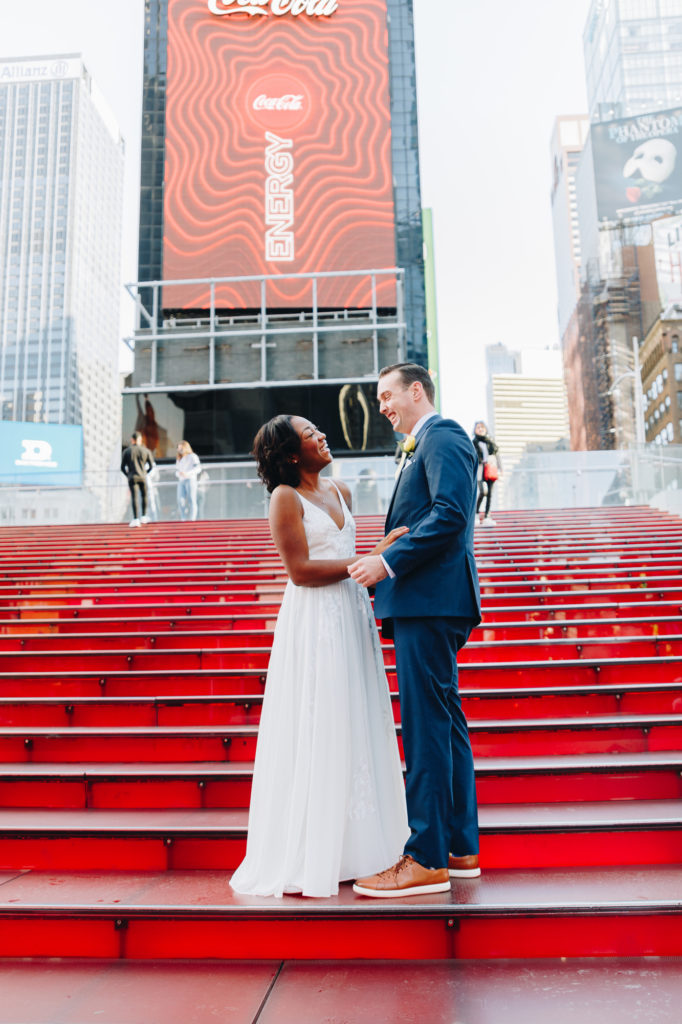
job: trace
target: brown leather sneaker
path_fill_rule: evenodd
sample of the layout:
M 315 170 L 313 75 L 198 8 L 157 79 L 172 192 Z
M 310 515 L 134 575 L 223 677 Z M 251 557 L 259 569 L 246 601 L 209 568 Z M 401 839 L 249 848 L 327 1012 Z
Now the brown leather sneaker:
M 449 853 L 449 865 L 448 863 L 449 875 L 452 878 L 471 878 L 481 876 L 481 870 L 479 866 L 479 859 L 478 855 L 472 855 L 456 856 Z
M 450 891 L 448 868 L 430 869 L 424 867 L 409 856 L 403 855 L 394 866 L 368 878 L 358 879 L 353 886 L 353 891 L 358 894 L 371 897 L 392 898 Z

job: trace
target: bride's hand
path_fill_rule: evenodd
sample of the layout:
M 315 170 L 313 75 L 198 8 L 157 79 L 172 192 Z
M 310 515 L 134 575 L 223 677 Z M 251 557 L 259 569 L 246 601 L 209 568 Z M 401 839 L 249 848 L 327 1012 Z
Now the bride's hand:
M 375 547 L 370 553 L 372 555 L 380 555 L 390 547 L 395 541 L 410 531 L 407 526 L 401 526 L 390 531 Z

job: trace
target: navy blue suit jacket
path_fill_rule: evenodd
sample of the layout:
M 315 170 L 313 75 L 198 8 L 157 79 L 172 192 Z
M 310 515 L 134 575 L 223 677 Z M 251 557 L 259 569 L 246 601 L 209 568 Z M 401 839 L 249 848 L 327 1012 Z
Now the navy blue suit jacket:
M 449 616 L 467 619 L 473 626 L 480 622 L 480 596 L 473 541 L 477 482 L 477 458 L 472 442 L 461 426 L 452 420 L 436 416 L 428 420 L 419 432 L 414 453 L 404 464 L 393 493 L 386 520 L 386 531 L 406 524 L 410 532 L 393 544 L 383 555 L 396 576 L 378 582 L 375 594 L 375 614 L 379 618 Z

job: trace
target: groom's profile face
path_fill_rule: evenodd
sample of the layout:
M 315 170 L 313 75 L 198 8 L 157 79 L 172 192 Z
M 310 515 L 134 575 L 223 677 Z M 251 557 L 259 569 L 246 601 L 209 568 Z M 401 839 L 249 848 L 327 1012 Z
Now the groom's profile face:
M 408 434 L 419 418 L 416 405 L 417 393 L 420 388 L 416 382 L 406 387 L 399 369 L 394 370 L 379 379 L 377 393 L 380 413 L 386 416 L 390 421 L 394 431 Z

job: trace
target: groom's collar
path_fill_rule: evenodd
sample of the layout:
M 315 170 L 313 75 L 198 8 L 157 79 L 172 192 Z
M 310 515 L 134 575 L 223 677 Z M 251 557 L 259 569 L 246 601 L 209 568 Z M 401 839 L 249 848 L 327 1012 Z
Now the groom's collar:
M 430 419 L 438 415 L 439 414 L 435 411 L 426 414 L 419 419 L 415 425 L 410 433 L 416 439 L 424 426 Z

